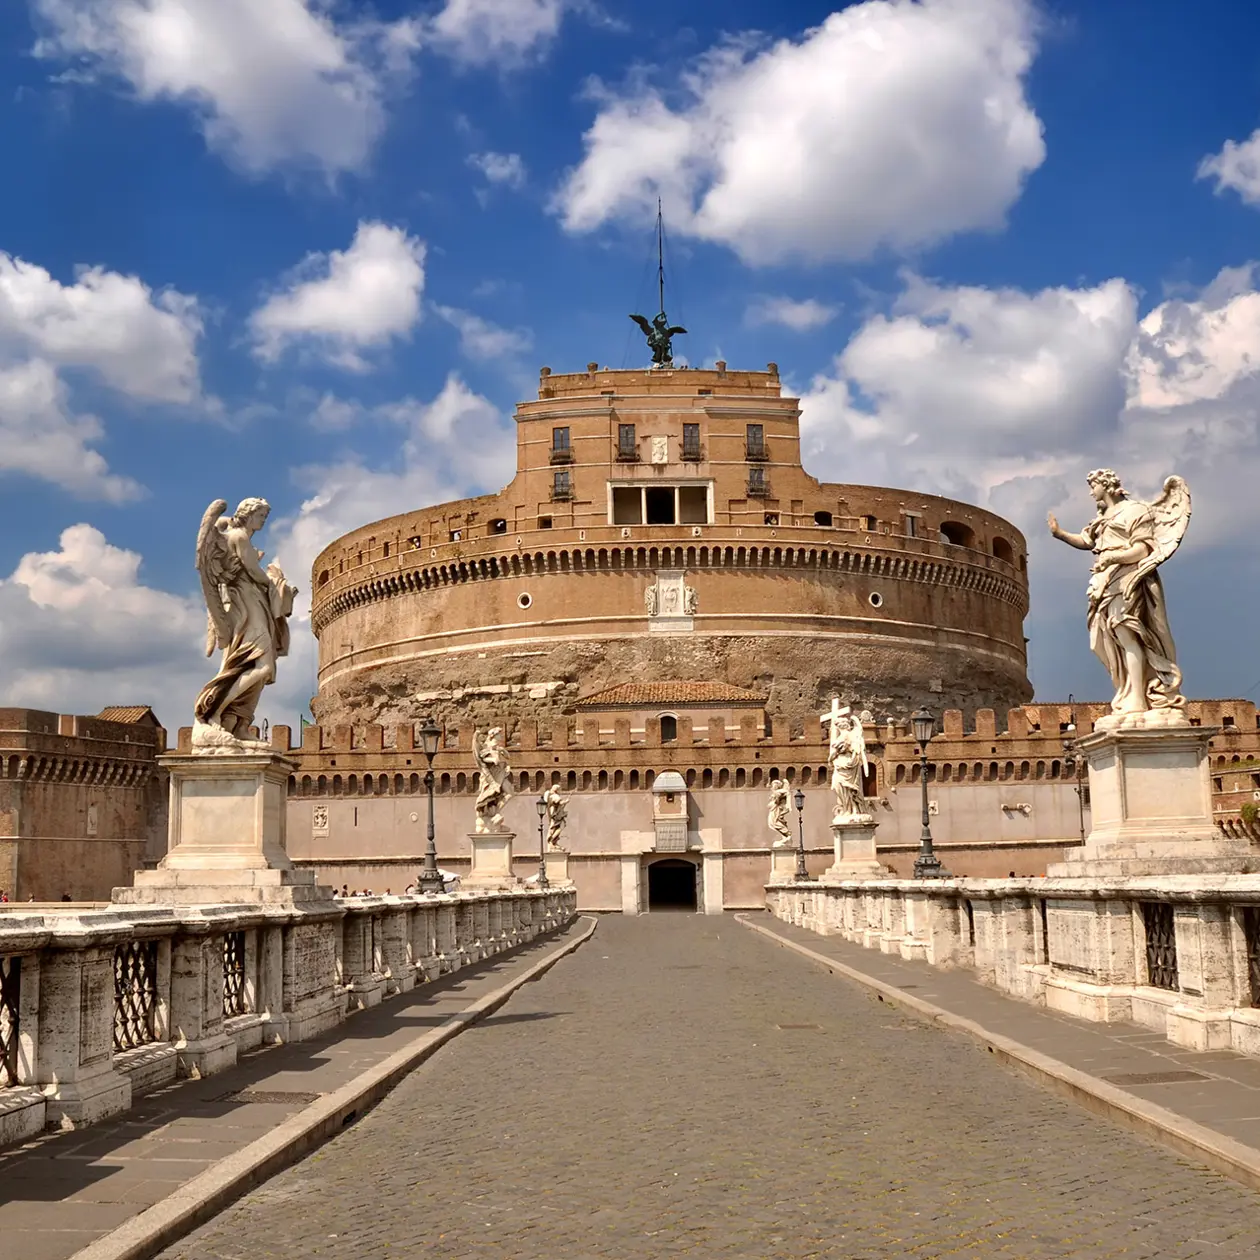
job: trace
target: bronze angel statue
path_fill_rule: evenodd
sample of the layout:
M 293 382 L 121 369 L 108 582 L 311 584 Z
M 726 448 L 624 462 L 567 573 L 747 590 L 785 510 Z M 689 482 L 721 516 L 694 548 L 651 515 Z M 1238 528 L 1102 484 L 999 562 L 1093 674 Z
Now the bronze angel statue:
M 666 314 L 662 310 L 650 323 L 643 315 L 635 314 L 628 316 L 637 323 L 645 335 L 652 354 L 654 367 L 672 367 L 672 336 L 686 334 L 687 330 L 680 326 L 670 326 Z
M 1185 724 L 1181 679 L 1158 567 L 1178 549 L 1191 517 L 1191 497 L 1185 481 L 1177 475 L 1167 477 L 1160 495 L 1150 504 L 1129 497 L 1113 469 L 1097 469 L 1086 476 L 1096 502 L 1098 515 L 1076 535 L 1062 530 L 1052 512 L 1048 517 L 1051 535 L 1071 546 L 1095 553 L 1087 595 L 1087 616 L 1092 649 L 1107 668 L 1115 688 L 1110 715 L 1097 722 L 1098 728 Z
M 274 561 L 264 569 L 261 563 L 264 553 L 253 548 L 252 537 L 264 524 L 271 508 L 261 498 L 246 498 L 231 515 L 224 515 L 227 501 L 220 499 L 210 504 L 202 518 L 196 546 L 196 563 L 208 612 L 206 656 L 217 648 L 223 652 L 218 673 L 204 686 L 195 703 L 194 750 L 231 752 L 261 745 L 247 738 L 263 688 L 275 680 L 277 658 L 288 653 L 290 639 L 287 621 L 297 592 Z

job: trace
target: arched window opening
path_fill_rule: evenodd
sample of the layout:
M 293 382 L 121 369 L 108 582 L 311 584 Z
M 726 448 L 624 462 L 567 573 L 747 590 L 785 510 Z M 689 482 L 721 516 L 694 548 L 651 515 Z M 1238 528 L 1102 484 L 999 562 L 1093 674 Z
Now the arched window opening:
M 671 714 L 661 714 L 660 719 L 660 737 L 663 743 L 676 741 L 678 733 L 678 721 L 676 716 Z
M 960 522 L 947 521 L 940 523 L 940 541 L 950 544 L 965 547 L 974 547 L 974 531 L 968 526 Z

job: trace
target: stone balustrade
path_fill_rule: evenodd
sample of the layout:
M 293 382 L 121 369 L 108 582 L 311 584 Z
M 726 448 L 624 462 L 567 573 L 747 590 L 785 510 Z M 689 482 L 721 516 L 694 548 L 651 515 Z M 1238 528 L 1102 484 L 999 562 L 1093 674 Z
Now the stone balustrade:
M 937 881 L 875 880 L 829 884 L 807 882 L 767 886 L 767 907 L 777 918 L 823 935 L 837 935 L 871 948 L 945 968 L 970 968 L 981 980 L 1009 994 L 1072 1015 L 1097 1021 L 1132 1020 L 1161 1033 L 1175 1043 L 1194 1050 L 1225 1049 L 1260 1056 L 1260 875 L 1181 875 L 1109 879 L 964 879 Z
M 239 1055 L 262 1045 L 308 1038 L 331 1029 L 348 1015 L 558 928 L 575 915 L 575 892 L 562 889 L 340 898 L 305 905 L 112 906 L 108 909 L 37 913 L 13 909 L 0 915 L 0 1147 L 50 1127 L 73 1127 L 126 1110 L 135 1097 L 180 1078 L 205 1076 L 234 1065 Z

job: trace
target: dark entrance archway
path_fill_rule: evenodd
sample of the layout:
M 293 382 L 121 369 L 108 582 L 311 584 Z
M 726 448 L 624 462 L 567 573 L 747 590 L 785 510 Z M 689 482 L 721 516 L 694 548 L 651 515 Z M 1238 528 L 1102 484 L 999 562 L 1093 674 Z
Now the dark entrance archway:
M 648 911 L 673 910 L 686 910 L 695 912 L 697 908 L 697 869 L 695 864 L 682 859 L 662 859 L 648 866 Z

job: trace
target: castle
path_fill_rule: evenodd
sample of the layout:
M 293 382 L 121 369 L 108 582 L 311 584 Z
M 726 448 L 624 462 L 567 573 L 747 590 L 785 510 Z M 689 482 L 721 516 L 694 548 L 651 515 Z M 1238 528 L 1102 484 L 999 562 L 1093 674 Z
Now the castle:
M 861 716 L 871 764 L 863 789 L 876 822 L 879 861 L 908 875 L 920 832 L 920 758 L 907 719 L 922 704 L 938 715 L 929 766 L 932 829 L 946 866 L 960 875 L 1042 874 L 1089 831 L 1088 784 L 1071 744 L 1106 711 L 1106 704 L 1031 704 L 1022 623 L 1028 607 L 1025 540 L 1009 521 L 962 503 L 917 492 L 818 482 L 802 468 L 797 400 L 782 395 L 777 370 L 731 373 L 721 362 L 712 370 L 541 372 L 539 397 L 517 407 L 517 475 L 501 493 L 421 509 L 362 527 L 328 545 L 314 562 L 312 624 L 319 641 L 318 719 L 292 748 L 289 728 L 272 728 L 271 743 L 296 763 L 289 785 L 288 852 L 332 886 L 399 892 L 414 879 L 424 849 L 427 806 L 418 726 L 432 714 L 444 733 L 434 762 L 439 863 L 448 871 L 468 871 L 477 777 L 471 742 L 476 728 L 503 727 L 516 795 L 504 810 L 521 878 L 538 869 L 537 795 L 553 784 L 572 794 L 565 842 L 581 908 L 635 911 L 674 901 L 712 910 L 763 905 L 771 855 L 766 803 L 769 780 L 780 777 L 805 794 L 799 822 L 813 873 L 832 860 L 826 731 L 819 717 L 837 694 Z M 152 859 L 153 814 L 163 781 L 151 736 L 125 747 L 148 768 L 104 771 L 72 741 L 112 734 L 99 720 L 12 710 L 0 761 L 0 802 L 42 800 L 55 834 L 75 839 L 76 896 L 101 896 L 128 879 L 119 867 Z M 1217 818 L 1232 827 L 1260 787 L 1260 730 L 1250 701 L 1190 701 L 1191 721 L 1221 729 L 1211 742 Z M 37 879 L 34 848 L 0 844 L 0 888 L 55 897 L 66 868 Z M 105 830 L 92 835 L 90 818 L 113 819 L 105 788 L 134 780 L 147 786 Z M 10 837 L 40 830 L 27 806 L 8 815 Z

